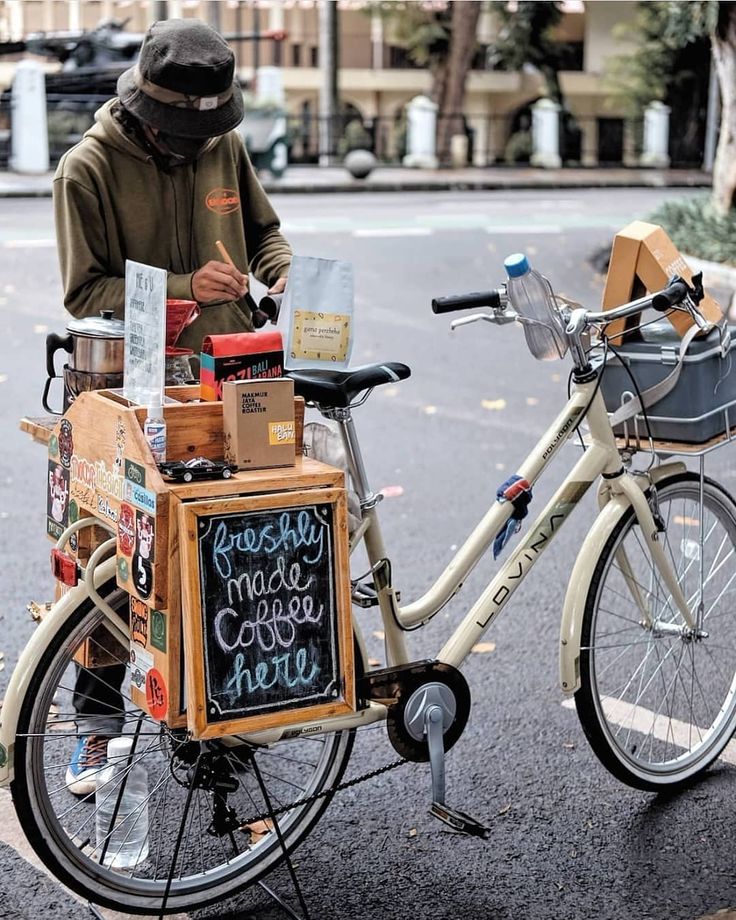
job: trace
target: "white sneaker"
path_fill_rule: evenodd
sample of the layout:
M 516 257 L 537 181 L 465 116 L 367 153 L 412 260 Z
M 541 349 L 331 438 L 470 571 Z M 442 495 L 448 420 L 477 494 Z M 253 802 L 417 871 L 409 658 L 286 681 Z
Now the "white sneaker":
M 107 764 L 107 744 L 109 740 L 107 736 L 90 734 L 80 737 L 66 773 L 65 779 L 67 790 L 75 795 L 86 796 L 93 794 L 96 790 L 97 776 Z

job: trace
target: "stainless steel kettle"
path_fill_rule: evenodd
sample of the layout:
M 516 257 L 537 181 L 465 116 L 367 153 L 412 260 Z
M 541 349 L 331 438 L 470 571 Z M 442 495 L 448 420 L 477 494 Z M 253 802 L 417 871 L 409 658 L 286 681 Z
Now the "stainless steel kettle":
M 59 350 L 66 351 L 71 357 L 64 366 L 65 397 L 64 410 L 80 391 L 109 386 L 121 385 L 124 366 L 124 321 L 115 319 L 113 310 L 102 310 L 99 316 L 71 320 L 67 325 L 67 335 L 63 336 L 51 332 L 46 338 L 46 360 L 48 376 L 41 401 L 47 412 L 59 414 L 48 405 L 48 395 L 52 380 L 61 376 L 56 371 L 54 357 Z

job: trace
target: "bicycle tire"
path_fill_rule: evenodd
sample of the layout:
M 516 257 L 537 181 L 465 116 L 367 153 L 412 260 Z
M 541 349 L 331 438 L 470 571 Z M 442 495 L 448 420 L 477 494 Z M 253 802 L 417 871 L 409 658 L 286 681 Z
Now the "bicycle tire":
M 683 617 L 672 602 L 647 553 L 631 507 L 615 525 L 597 563 L 587 594 L 581 636 L 580 687 L 574 696 L 584 734 L 601 763 L 624 784 L 648 791 L 673 790 L 687 785 L 712 764 L 721 753 L 736 729 L 736 612 L 732 612 L 731 586 L 736 584 L 736 503 L 720 485 L 706 477 L 703 488 L 703 537 L 701 550 L 700 478 L 687 472 L 657 485 L 657 498 L 666 530 L 659 536 L 677 573 L 678 579 L 691 607 L 702 597 L 699 627 L 706 635 L 686 635 Z M 647 627 L 640 606 L 653 613 L 652 628 Z
M 169 730 L 134 707 L 126 690 L 127 676 L 122 685 L 126 720 L 142 718 L 144 747 L 141 759 L 149 771 L 149 789 L 164 788 L 148 803 L 150 858 L 128 873 L 106 868 L 95 857 L 92 841 L 82 846 L 91 826 L 94 834 L 94 796 L 77 800 L 64 787 L 64 772 L 78 737 L 71 700 L 72 659 L 85 641 L 91 641 L 104 616 L 88 598 L 69 615 L 36 665 L 20 708 L 15 750 L 15 774 L 11 790 L 18 818 L 32 847 L 54 876 L 90 902 L 136 914 L 187 912 L 230 897 L 256 883 L 283 859 L 284 854 L 272 825 L 259 828 L 264 834 L 246 845 L 244 831 L 240 855 L 223 859 L 230 837 L 208 838 L 204 818 L 213 813 L 200 799 L 210 793 L 197 787 L 190 773 L 188 783 L 180 784 L 185 773 L 179 766 L 184 744 L 171 741 Z M 299 805 L 297 801 L 338 785 L 353 749 L 354 730 L 283 741 L 247 751 L 256 757 L 274 807 L 296 805 L 278 818 L 288 853 L 304 841 L 329 804 L 331 793 Z M 256 798 L 254 772 L 242 757 L 226 753 L 238 781 L 238 798 L 228 797 L 227 803 L 237 807 L 237 817 L 246 820 L 265 810 L 263 798 Z M 186 832 L 168 897 L 165 886 L 177 831 L 176 814 L 194 824 L 194 805 L 185 814 L 183 804 L 193 784 L 191 801 L 198 800 L 198 828 Z M 116 609 L 123 609 L 128 596 L 111 582 L 99 592 Z M 193 857 L 214 854 L 221 864 L 194 867 Z M 189 742 L 210 753 L 218 742 Z M 167 770 L 177 780 L 161 779 Z

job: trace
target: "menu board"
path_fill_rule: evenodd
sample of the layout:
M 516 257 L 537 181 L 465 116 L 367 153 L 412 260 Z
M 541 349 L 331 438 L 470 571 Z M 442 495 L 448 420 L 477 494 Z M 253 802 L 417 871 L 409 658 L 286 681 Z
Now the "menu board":
M 144 406 L 161 405 L 163 401 L 165 381 L 165 350 L 166 342 L 165 329 L 167 274 L 166 270 L 126 259 L 125 294 L 125 342 L 123 395 L 132 402 Z
M 199 503 L 183 506 L 187 539 L 183 551 L 183 570 L 185 574 L 185 633 L 190 724 L 201 738 L 232 731 L 302 721 L 353 709 L 352 650 L 344 491 L 314 490 Z

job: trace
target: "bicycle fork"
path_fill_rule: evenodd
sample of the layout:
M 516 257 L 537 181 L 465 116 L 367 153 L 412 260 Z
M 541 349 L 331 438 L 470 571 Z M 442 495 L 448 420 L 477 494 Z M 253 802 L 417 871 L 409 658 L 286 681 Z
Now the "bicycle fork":
M 665 530 L 661 520 L 655 520 L 655 514 L 646 495 L 632 477 L 624 475 L 609 482 L 609 493 L 623 495 L 631 505 L 652 560 L 653 566 L 659 573 L 670 594 L 672 601 L 682 616 L 687 630 L 695 635 L 697 627 L 687 600 L 683 593 L 670 560 L 665 552 L 660 536 Z M 649 629 L 666 629 L 669 624 L 660 624 L 653 619 L 649 604 L 643 594 L 634 574 L 625 550 L 621 548 L 616 554 L 616 559 L 631 595 L 642 616 L 642 625 Z M 680 632 L 681 628 L 672 624 L 671 629 Z

